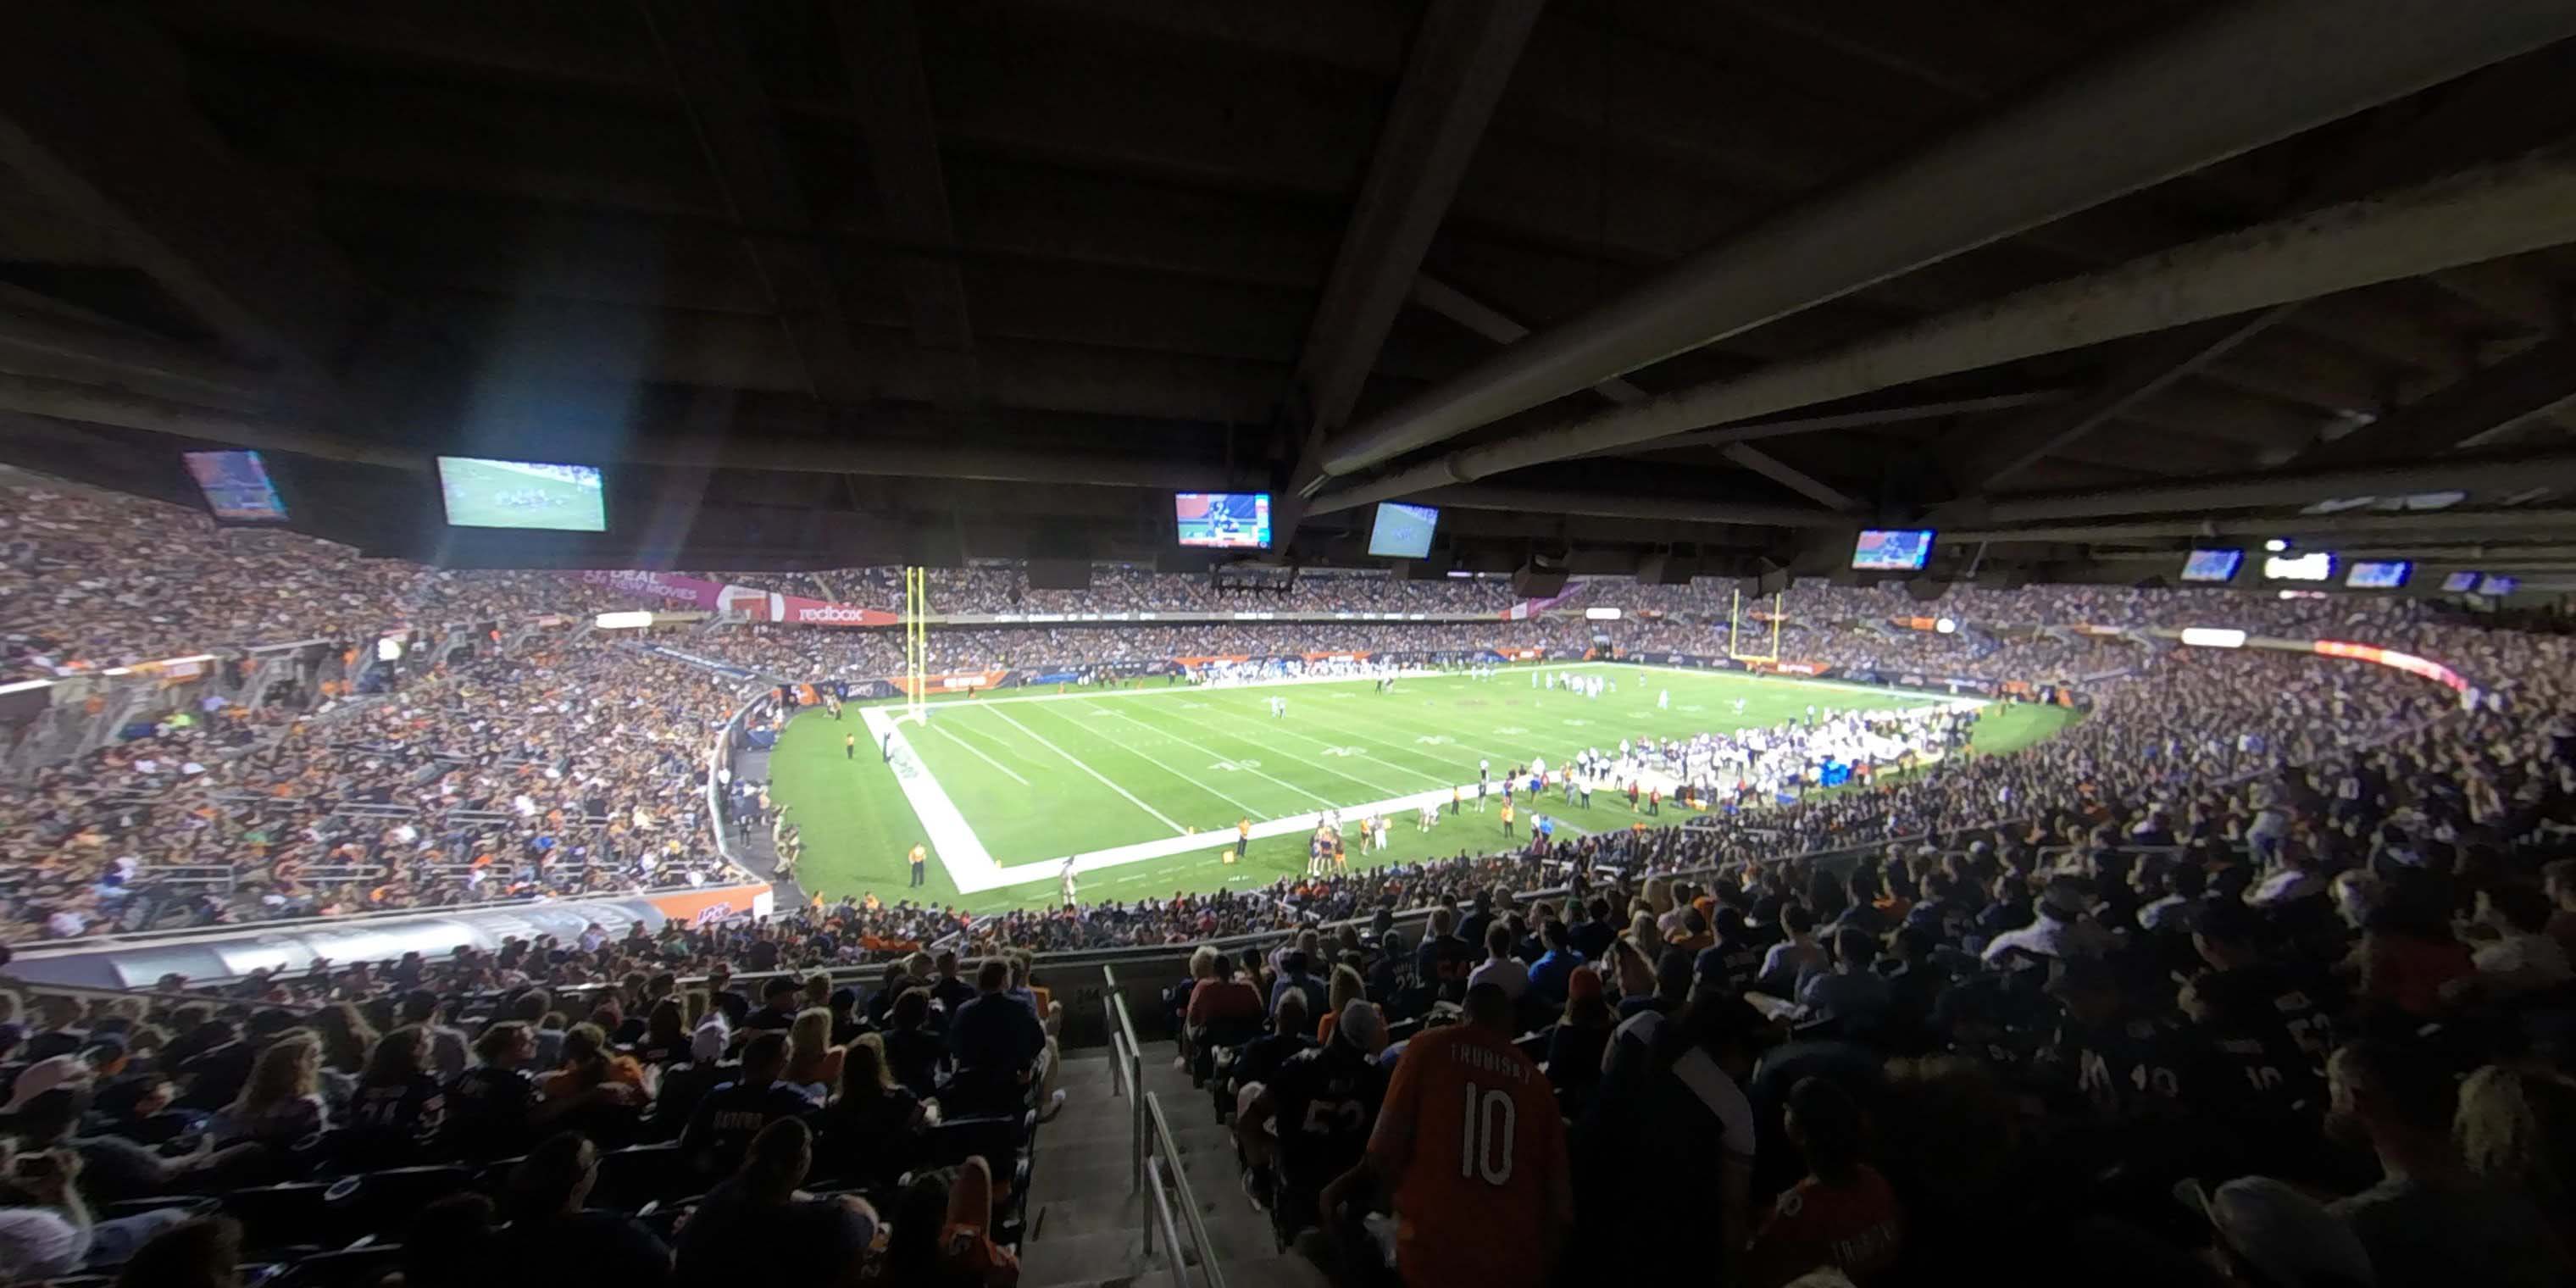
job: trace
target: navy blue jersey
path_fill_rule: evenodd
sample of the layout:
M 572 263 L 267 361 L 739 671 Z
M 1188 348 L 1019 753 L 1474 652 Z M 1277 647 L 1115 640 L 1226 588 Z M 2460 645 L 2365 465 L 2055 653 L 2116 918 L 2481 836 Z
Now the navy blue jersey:
M 1274 1108 L 1273 1125 L 1279 1142 L 1278 1167 L 1283 1186 L 1311 1197 L 1326 1183 L 1355 1164 L 1365 1149 L 1387 1089 L 1388 1071 L 1357 1048 L 1338 1039 L 1325 1046 L 1302 1051 L 1283 1062 L 1267 1084 Z

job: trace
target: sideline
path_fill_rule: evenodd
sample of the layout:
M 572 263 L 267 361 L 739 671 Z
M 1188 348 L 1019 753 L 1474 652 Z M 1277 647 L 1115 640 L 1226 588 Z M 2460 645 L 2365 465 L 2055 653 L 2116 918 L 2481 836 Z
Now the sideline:
M 995 879 L 1000 869 L 955 804 L 911 747 L 884 707 L 860 708 L 861 718 L 881 746 L 891 736 L 899 753 L 890 764 L 901 788 L 923 828 L 933 854 L 961 891 L 989 889 L 1008 882 Z

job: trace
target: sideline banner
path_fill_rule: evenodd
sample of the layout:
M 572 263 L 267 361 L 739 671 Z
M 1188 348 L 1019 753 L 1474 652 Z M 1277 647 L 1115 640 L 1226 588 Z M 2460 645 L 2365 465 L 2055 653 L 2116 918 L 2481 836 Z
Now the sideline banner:
M 662 572 L 635 570 L 591 570 L 568 575 L 581 582 L 619 592 L 688 604 L 708 612 L 739 612 L 755 621 L 822 626 L 878 627 L 898 625 L 902 619 L 893 612 L 765 591 L 756 588 Z

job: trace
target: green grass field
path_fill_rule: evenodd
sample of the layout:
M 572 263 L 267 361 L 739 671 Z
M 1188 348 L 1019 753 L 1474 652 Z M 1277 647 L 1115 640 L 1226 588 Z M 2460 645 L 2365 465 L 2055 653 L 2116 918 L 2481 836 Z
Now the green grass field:
M 555 476 L 523 472 L 487 462 L 449 457 L 441 466 L 443 496 L 449 523 L 453 526 L 591 531 L 605 531 L 603 494 L 600 489 L 587 488 Z M 504 503 L 503 497 L 525 498 L 518 504 Z
M 1305 869 L 1305 830 L 1255 840 L 1240 863 L 1223 867 L 1217 856 L 1238 820 L 1309 819 L 1322 808 L 1355 806 L 1476 780 L 1479 758 L 1493 760 L 1496 774 L 1537 754 L 1555 767 L 1583 747 L 1775 724 L 1819 710 L 1887 710 L 1939 701 L 1885 691 L 1746 675 L 1592 665 L 1550 668 L 1562 674 L 1599 674 L 1619 687 L 1596 700 L 1530 687 L 1530 669 L 1512 669 L 1483 680 L 1458 675 L 1405 680 L 1384 696 L 1369 682 L 1207 689 L 1145 681 L 1131 689 L 1009 694 L 935 703 L 928 726 L 903 725 L 902 736 L 994 863 L 1007 867 L 1203 832 L 1207 848 L 1082 873 L 1085 900 L 1163 897 L 1176 891 L 1261 886 Z M 1058 894 L 1052 865 L 1010 885 L 963 893 L 942 864 L 937 843 L 854 705 L 838 723 L 817 709 L 801 713 L 784 732 L 770 763 L 773 799 L 787 803 L 807 842 L 799 878 L 807 892 L 925 898 L 983 912 L 1049 904 Z M 1472 807 L 1423 834 L 1409 810 L 1395 814 L 1387 852 L 1349 851 L 1354 866 L 1506 847 L 1497 809 L 1479 815 Z M 1998 705 L 1979 726 L 1978 748 L 2006 752 L 2056 733 L 2073 715 L 2057 708 Z M 1559 821 L 1559 835 L 1626 827 L 1634 820 L 1624 799 L 1600 791 L 1591 809 L 1564 809 L 1553 794 L 1535 807 Z M 908 891 L 905 855 L 916 842 L 933 849 L 926 889 Z M 1270 697 L 1288 700 L 1284 719 L 1269 715 Z M 1684 811 L 1666 809 L 1659 822 L 1679 823 Z

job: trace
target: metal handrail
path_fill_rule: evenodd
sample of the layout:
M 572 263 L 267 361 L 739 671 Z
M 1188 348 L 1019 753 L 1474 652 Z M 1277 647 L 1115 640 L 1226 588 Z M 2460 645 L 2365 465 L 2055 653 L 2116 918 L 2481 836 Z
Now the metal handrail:
M 1119 1024 L 1118 1007 L 1120 994 L 1113 968 L 1103 965 L 1102 972 L 1104 985 L 1103 998 L 1105 1030 L 1110 1034 L 1111 1056 L 1111 1093 L 1113 1098 L 1124 1096 L 1132 1098 L 1137 1094 L 1137 1087 L 1126 1081 L 1128 1072 L 1128 1037 Z
M 1113 1060 L 1123 1065 L 1118 1075 L 1125 1080 L 1131 1104 L 1131 1193 L 1144 1190 L 1148 1124 L 1144 1108 L 1146 1094 L 1141 1085 L 1141 1047 L 1122 995 L 1112 992 L 1109 1002 L 1113 1040 Z
M 1149 1220 L 1145 1224 L 1144 1246 L 1146 1255 L 1151 1256 L 1154 1231 L 1158 1228 L 1162 1231 L 1165 1245 L 1173 1250 L 1168 1267 L 1173 1288 L 1188 1288 L 1185 1259 L 1178 1254 L 1181 1240 L 1178 1227 L 1173 1217 L 1171 1201 L 1163 1181 L 1164 1170 L 1159 1159 L 1152 1164 L 1153 1184 L 1147 1187 L 1148 1201 L 1152 1209 Z M 1202 1263 L 1206 1261 L 1203 1250 Z
M 1154 1168 L 1149 1169 L 1157 1191 L 1156 1204 L 1162 1203 L 1159 1192 L 1167 1178 L 1173 1205 L 1179 1208 L 1188 1227 L 1193 1246 L 1197 1248 L 1206 1288 L 1225 1288 L 1225 1283 L 1198 1203 L 1180 1159 L 1178 1148 L 1156 1093 L 1148 1093 L 1142 1098 L 1155 1146 Z M 1187 1288 L 1181 1270 L 1183 1249 L 1174 1241 L 1170 1250 L 1175 1284 Z M 1147 1227 L 1147 1254 L 1151 1253 L 1151 1226 Z

